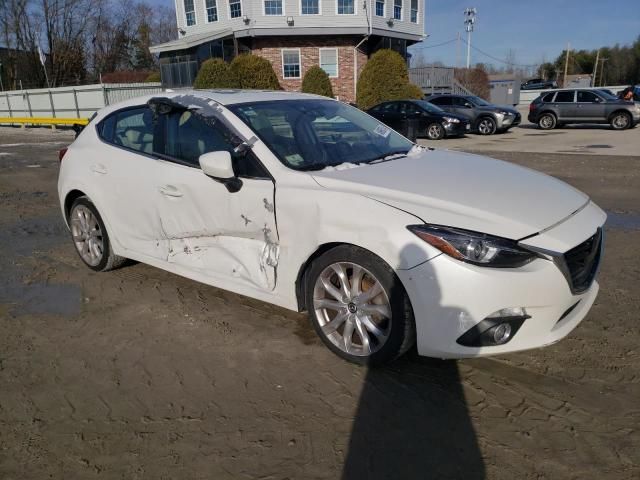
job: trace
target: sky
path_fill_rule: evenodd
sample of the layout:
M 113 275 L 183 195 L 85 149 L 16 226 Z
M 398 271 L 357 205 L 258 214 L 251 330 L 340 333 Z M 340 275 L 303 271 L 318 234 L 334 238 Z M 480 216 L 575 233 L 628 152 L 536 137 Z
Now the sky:
M 468 7 L 475 7 L 477 11 L 475 28 L 472 34 L 471 45 L 498 59 L 505 59 L 510 48 L 514 51 L 517 64 L 539 64 L 542 60 L 553 61 L 566 47 L 568 41 L 573 49 L 596 49 L 602 46 L 612 46 L 617 43 L 630 44 L 640 35 L 640 0 L 426 0 L 426 33 L 431 35 L 415 49 L 420 49 L 428 62 L 441 61 L 445 64 L 455 66 L 457 57 L 456 42 L 438 47 L 427 48 L 456 38 L 458 32 L 465 38 L 463 10 Z M 500 62 L 472 49 L 470 63 L 485 62 L 499 66 Z M 466 45 L 461 42 L 459 58 L 463 65 L 466 61 Z

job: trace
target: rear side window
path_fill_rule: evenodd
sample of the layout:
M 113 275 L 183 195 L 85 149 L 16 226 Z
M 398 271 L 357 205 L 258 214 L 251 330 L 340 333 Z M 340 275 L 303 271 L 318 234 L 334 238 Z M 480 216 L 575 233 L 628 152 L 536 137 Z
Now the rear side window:
M 542 97 L 542 101 L 545 102 L 552 102 L 553 100 L 553 98 L 556 92 L 549 92 Z
M 153 115 L 150 109 L 146 106 L 122 110 L 111 115 L 99 124 L 98 128 L 98 132 L 100 136 L 104 141 L 132 150 L 145 153 L 152 153 L 153 149 L 154 131 Z
M 451 97 L 438 97 L 433 99 L 427 100 L 431 103 L 440 106 L 450 106 L 452 105 L 452 101 Z
M 555 101 L 557 103 L 569 103 L 574 102 L 574 91 L 561 91 L 557 93 Z

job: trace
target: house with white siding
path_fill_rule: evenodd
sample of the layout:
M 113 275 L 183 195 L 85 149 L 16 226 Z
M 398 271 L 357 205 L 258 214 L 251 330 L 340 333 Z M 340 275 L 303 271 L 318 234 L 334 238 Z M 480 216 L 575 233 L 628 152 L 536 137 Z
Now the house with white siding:
M 407 47 L 424 39 L 424 0 L 175 0 L 179 39 L 151 47 L 151 52 L 159 54 L 162 83 L 169 87 L 191 86 L 202 62 L 210 58 L 221 58 L 228 62 L 238 54 L 249 53 L 262 56 L 271 61 L 281 84 L 287 90 L 299 90 L 305 71 L 313 65 L 318 65 L 328 73 L 336 96 L 345 101 L 354 101 L 357 76 L 372 53 L 382 48 L 392 48 L 407 58 Z

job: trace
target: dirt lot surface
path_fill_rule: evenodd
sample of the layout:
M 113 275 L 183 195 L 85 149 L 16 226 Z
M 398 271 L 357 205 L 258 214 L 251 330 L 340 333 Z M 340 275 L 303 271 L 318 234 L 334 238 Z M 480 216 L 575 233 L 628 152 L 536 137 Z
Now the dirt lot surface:
M 70 140 L 70 133 L 0 128 L 0 437 L 0 479 L 54 479 L 194 479 L 625 479 L 640 478 L 640 356 L 638 330 L 640 295 L 640 157 L 497 152 L 495 156 L 555 175 L 590 194 L 610 214 L 601 292 L 590 315 L 566 340 L 545 349 L 488 359 L 445 361 L 418 358 L 415 353 L 385 369 L 372 370 L 348 364 L 334 356 L 317 340 L 305 316 L 207 286 L 138 263 L 110 273 L 94 273 L 80 263 L 62 221 L 56 193 L 57 149 Z

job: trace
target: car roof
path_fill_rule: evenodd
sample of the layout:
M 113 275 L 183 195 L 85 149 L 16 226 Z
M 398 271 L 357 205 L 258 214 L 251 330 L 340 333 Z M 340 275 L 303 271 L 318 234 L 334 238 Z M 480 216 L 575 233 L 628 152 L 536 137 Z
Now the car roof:
M 133 98 L 109 106 L 101 111 L 105 114 L 124 108 L 142 105 L 146 103 L 151 99 L 160 97 L 173 99 L 175 101 L 180 102 L 180 97 L 184 97 L 185 103 L 189 103 L 189 98 L 194 96 L 211 100 L 222 105 L 227 106 L 244 103 L 283 100 L 321 99 L 331 101 L 336 101 L 330 98 L 317 95 L 294 92 L 267 90 L 216 89 L 204 90 L 187 89 L 175 91 L 169 90 L 162 92 Z

